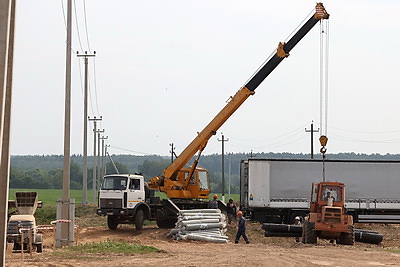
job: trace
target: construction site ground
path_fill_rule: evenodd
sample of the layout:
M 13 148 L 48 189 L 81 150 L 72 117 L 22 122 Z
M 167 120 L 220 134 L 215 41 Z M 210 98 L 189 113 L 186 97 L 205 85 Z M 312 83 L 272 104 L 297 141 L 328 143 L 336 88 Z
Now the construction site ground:
M 79 221 L 83 226 L 78 227 L 76 244 L 81 244 L 111 240 L 151 246 L 158 248 L 157 252 L 145 254 L 124 255 L 123 253 L 102 253 L 94 254 L 82 252 L 71 254 L 62 253 L 63 249 L 54 249 L 54 232 L 50 230 L 44 231 L 44 246 L 43 253 L 24 254 L 18 253 L 7 254 L 5 266 L 97 266 L 202 266 L 210 264 L 214 266 L 400 266 L 400 225 L 392 224 L 359 224 L 355 227 L 378 231 L 384 235 L 384 241 L 379 245 L 375 245 L 356 242 L 354 246 L 337 245 L 324 240 L 319 240 L 317 245 L 304 244 L 296 242 L 295 238 L 265 237 L 260 223 L 252 222 L 247 222 L 247 233 L 251 243 L 246 245 L 242 239 L 237 245 L 233 242 L 236 229 L 235 225 L 228 225 L 228 233 L 230 242 L 225 244 L 194 241 L 177 241 L 167 236 L 170 230 L 160 229 L 154 224 L 146 225 L 142 231 L 136 231 L 133 225 L 120 225 L 117 230 L 111 231 L 105 225 L 104 217 L 93 217 Z M 102 226 L 89 226 L 94 223 L 90 220 L 96 220 L 96 224 L 102 224 Z

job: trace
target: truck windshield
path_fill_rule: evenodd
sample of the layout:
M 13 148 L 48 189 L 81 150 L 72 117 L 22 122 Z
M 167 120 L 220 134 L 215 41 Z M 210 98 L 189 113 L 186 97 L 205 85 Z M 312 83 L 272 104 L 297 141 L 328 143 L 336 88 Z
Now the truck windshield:
M 127 185 L 127 177 L 113 176 L 109 177 L 105 177 L 102 186 L 101 190 L 125 190 Z
M 200 186 L 201 189 L 209 189 L 208 186 L 209 185 L 208 180 L 208 175 L 207 171 L 200 171 L 199 170 L 198 175 Z

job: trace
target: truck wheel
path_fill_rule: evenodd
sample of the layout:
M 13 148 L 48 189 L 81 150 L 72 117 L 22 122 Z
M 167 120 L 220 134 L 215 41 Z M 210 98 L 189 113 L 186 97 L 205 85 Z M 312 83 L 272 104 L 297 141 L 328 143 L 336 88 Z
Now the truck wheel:
M 355 241 L 355 235 L 354 228 L 353 230 L 352 228 L 350 233 L 341 233 L 338 241 L 337 242 L 338 244 L 349 245 L 354 245 Z
M 109 215 L 111 216 L 107 216 L 107 220 L 108 228 L 111 230 L 116 230 L 118 225 L 118 220 L 117 216 L 111 215 L 113 216 Z
M 43 248 L 43 244 L 41 243 L 37 244 L 36 245 L 36 252 L 41 253 L 42 253 Z
M 165 219 L 160 219 L 156 221 L 158 227 L 164 229 L 169 229 L 174 228 L 177 220 L 175 219 L 167 218 L 163 218 Z
M 314 232 L 315 224 L 313 223 L 308 221 L 308 217 L 304 222 L 303 227 L 302 238 L 302 242 L 306 244 L 316 244 L 317 242 L 317 235 L 315 231 Z
M 141 230 L 143 229 L 144 219 L 144 214 L 143 209 L 138 209 L 135 216 L 135 226 L 136 230 Z

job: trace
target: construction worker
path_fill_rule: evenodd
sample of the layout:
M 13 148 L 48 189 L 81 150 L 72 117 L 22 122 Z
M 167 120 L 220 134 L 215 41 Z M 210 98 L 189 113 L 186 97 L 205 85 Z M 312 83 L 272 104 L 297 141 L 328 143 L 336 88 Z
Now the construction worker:
M 231 224 L 232 221 L 236 222 L 236 206 L 234 202 L 233 203 L 233 199 L 229 199 L 228 203 L 227 204 L 227 210 L 228 220 L 228 224 Z
M 244 217 L 243 219 L 243 214 L 240 210 L 239 212 L 238 210 L 237 215 L 239 219 L 238 225 L 238 229 L 235 240 L 235 244 L 237 244 L 238 243 L 241 236 L 242 236 L 246 243 L 247 244 L 249 244 L 249 242 L 248 238 L 246 234 L 246 223 Z
M 294 225 L 302 225 L 302 218 L 300 216 L 296 216 L 294 219 Z M 299 242 L 300 241 L 300 237 L 295 237 L 296 242 Z
M 218 196 L 216 193 L 213 197 L 213 198 L 208 204 L 208 208 L 213 209 L 218 209 L 218 199 L 217 201 Z

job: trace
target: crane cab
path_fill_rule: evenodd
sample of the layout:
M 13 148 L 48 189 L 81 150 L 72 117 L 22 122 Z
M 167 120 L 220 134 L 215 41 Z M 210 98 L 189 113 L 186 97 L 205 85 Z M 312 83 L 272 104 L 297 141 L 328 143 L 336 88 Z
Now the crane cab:
M 191 177 L 189 177 L 192 168 L 184 168 L 180 169 L 177 175 L 176 179 L 164 179 L 164 184 L 160 186 L 160 190 L 166 193 L 167 197 L 170 198 L 196 199 L 208 199 L 210 191 L 208 171 L 203 168 L 197 167 L 194 171 Z

